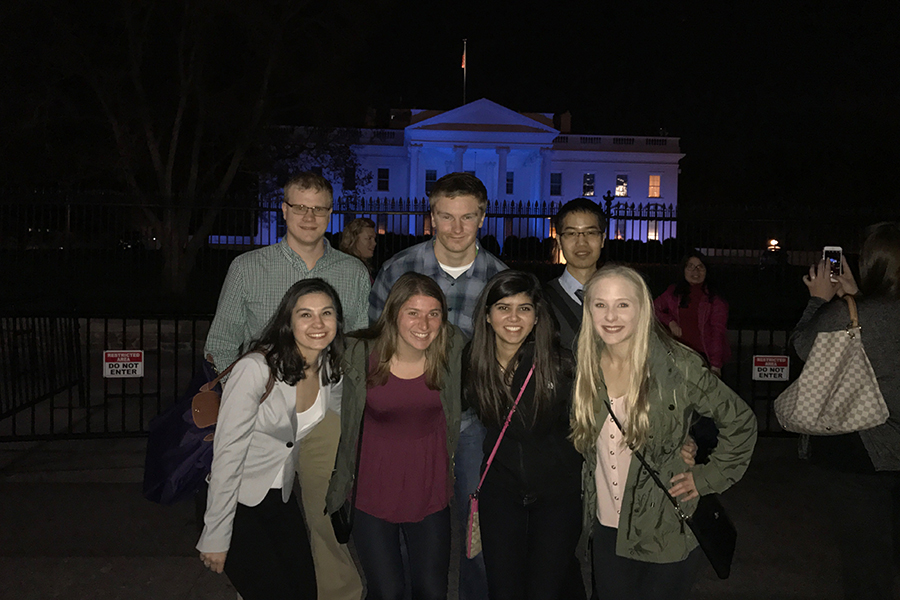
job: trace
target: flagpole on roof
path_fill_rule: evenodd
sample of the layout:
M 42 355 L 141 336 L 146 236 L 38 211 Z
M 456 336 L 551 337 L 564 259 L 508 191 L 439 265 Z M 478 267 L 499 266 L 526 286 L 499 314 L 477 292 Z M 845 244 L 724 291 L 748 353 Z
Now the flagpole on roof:
M 465 37 L 463 40 L 464 45 L 462 57 L 463 81 L 463 105 L 467 104 L 466 103 L 466 74 L 467 76 L 466 67 L 466 58 L 467 40 Z

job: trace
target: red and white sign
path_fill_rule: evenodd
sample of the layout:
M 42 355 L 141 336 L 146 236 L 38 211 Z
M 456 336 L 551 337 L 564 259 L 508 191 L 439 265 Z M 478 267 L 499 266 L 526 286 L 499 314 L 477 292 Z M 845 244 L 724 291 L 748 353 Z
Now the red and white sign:
M 142 349 L 135 351 L 104 351 L 104 378 L 138 378 L 143 377 L 144 365 L 144 353 Z
M 780 355 L 753 355 L 752 380 L 777 381 L 789 381 L 789 357 Z

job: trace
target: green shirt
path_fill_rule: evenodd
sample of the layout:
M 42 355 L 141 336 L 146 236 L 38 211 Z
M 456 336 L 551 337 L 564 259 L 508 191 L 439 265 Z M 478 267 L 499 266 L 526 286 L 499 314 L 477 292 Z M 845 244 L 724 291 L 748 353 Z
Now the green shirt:
M 274 313 L 287 290 L 296 282 L 302 279 L 320 277 L 334 287 L 342 303 L 344 319 L 344 331 L 348 332 L 368 326 L 368 297 L 370 290 L 370 280 L 365 266 L 359 259 L 332 248 L 327 239 L 323 239 L 324 254 L 310 271 L 303 259 L 292 250 L 285 240 L 278 243 L 242 254 L 232 262 L 221 291 L 216 312 L 207 337 L 204 354 L 212 355 L 215 366 L 219 369 L 225 368 L 237 359 L 250 341 L 260 334 Z

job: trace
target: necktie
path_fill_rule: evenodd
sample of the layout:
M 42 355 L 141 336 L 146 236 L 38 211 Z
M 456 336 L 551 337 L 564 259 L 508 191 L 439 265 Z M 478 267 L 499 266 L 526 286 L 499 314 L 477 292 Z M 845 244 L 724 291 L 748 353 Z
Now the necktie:
M 584 298 L 584 293 L 583 289 L 579 289 L 574 292 L 579 301 L 583 304 Z

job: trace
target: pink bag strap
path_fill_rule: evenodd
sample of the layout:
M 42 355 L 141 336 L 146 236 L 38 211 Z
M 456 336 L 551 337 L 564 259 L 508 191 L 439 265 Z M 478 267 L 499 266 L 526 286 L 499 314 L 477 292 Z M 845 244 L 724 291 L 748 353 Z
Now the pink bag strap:
M 534 364 L 529 371 L 517 397 L 508 415 L 498 438 L 488 459 L 483 473 L 475 493 L 476 498 L 480 491 L 488 471 L 494 458 L 500 443 L 510 423 L 517 406 L 534 372 Z

